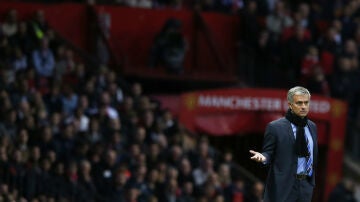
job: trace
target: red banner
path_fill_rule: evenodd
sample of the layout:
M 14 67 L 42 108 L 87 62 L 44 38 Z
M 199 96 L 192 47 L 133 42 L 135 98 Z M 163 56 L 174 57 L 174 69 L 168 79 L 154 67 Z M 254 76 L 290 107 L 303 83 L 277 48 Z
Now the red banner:
M 180 111 L 180 121 L 191 130 L 205 132 L 212 135 L 232 135 L 241 132 L 263 132 L 267 123 L 277 118 L 281 117 L 288 108 L 288 103 L 286 99 L 286 91 L 278 90 L 250 89 L 220 89 L 218 90 L 204 91 L 188 93 L 181 96 Z M 344 103 L 325 97 L 314 95 L 311 98 L 309 117 L 317 123 L 319 128 L 319 141 L 324 144 L 326 140 L 326 124 L 331 121 L 333 111 L 339 114 L 343 114 L 346 109 Z
M 201 91 L 182 95 L 182 109 L 199 113 L 206 112 L 214 112 L 219 111 L 223 112 L 232 111 L 254 111 L 277 112 L 285 112 L 288 108 L 288 103 L 286 97 L 286 91 L 278 90 L 248 89 L 220 89 L 222 90 Z M 329 120 L 329 115 L 331 112 L 331 105 L 332 99 L 315 95 L 312 94 L 310 108 L 310 115 L 320 119 Z

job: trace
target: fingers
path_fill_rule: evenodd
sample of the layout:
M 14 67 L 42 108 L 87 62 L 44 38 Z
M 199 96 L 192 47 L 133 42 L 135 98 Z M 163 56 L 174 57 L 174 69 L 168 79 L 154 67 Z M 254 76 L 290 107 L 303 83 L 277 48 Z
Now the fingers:
M 249 150 L 250 153 L 255 155 L 255 154 L 259 153 L 258 152 L 251 150 Z
M 256 160 L 259 158 L 259 153 L 255 151 L 251 150 L 248 151 L 252 154 L 254 155 L 251 157 L 251 159 Z

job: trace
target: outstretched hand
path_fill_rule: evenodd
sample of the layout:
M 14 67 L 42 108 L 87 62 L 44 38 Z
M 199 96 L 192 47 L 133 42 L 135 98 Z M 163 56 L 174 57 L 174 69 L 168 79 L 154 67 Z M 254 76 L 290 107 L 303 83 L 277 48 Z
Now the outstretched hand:
M 266 157 L 260 153 L 252 150 L 248 151 L 252 154 L 253 154 L 253 156 L 249 158 L 251 159 L 258 162 L 262 162 L 262 163 L 266 161 Z

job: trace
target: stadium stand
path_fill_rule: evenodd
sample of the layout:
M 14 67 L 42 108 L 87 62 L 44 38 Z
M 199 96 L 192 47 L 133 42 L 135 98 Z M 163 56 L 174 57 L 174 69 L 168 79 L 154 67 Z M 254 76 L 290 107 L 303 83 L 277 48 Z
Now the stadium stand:
M 82 48 L 68 41 L 65 36 L 54 31 L 40 9 L 27 18 L 20 18 L 17 9 L 9 9 L 0 20 L 0 66 L 1 71 L 0 96 L 1 107 L 0 138 L 0 200 L 9 201 L 161 201 L 215 201 L 260 201 L 259 196 L 263 188 L 263 183 L 236 164 L 230 152 L 221 153 L 212 146 L 207 136 L 192 136 L 173 116 L 169 110 L 162 108 L 161 104 L 149 96 L 150 82 L 138 79 L 142 77 L 169 80 L 180 80 L 184 82 L 201 79 L 208 81 L 218 77 L 219 81 L 231 86 L 241 82 L 241 86 L 285 88 L 299 82 L 315 93 L 346 100 L 350 107 L 347 145 L 352 158 L 359 158 L 358 140 L 359 116 L 359 79 L 358 54 L 360 38 L 356 21 L 359 15 L 360 4 L 355 0 L 339 5 L 323 5 L 324 11 L 315 10 L 322 2 L 312 5 L 298 1 L 288 1 L 289 5 L 281 15 L 274 15 L 280 18 L 284 16 L 289 18 L 289 24 L 276 30 L 265 29 L 279 22 L 270 18 L 278 5 L 269 4 L 265 6 L 256 1 L 238 1 L 226 1 L 202 1 L 195 5 L 187 1 L 151 2 L 106 2 L 102 3 L 157 9 L 173 8 L 199 9 L 203 11 L 223 12 L 241 18 L 242 35 L 237 45 L 239 62 L 228 71 L 233 77 L 221 77 L 216 70 L 211 76 L 203 76 L 202 72 L 185 74 L 181 77 L 159 70 L 154 71 L 144 66 L 139 69 L 126 69 L 119 71 L 111 67 L 130 65 L 127 60 L 118 60 L 105 32 L 100 37 L 105 55 L 95 59 L 85 53 Z M 210 55 L 215 56 L 215 63 L 222 64 L 222 57 L 210 31 L 206 26 L 206 19 L 215 18 L 220 14 L 203 16 L 196 13 L 196 23 L 200 23 L 210 49 Z M 351 183 L 346 193 L 353 197 L 354 188 Z M 336 189 L 340 189 L 349 181 L 345 180 Z M 338 197 L 336 191 L 330 197 Z M 128 72 L 131 79 L 124 77 Z M 80 39 L 82 44 L 90 45 Z M 110 64 L 101 64 L 108 60 Z M 228 83 L 227 78 L 233 82 Z

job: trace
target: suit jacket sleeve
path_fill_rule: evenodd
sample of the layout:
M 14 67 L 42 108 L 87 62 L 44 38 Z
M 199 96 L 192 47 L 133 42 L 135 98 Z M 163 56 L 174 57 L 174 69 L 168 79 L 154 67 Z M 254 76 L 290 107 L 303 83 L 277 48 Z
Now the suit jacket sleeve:
M 268 124 L 266 128 L 264 137 L 262 153 L 266 158 L 266 160 L 264 163 L 264 164 L 269 165 L 272 161 L 276 147 L 276 136 L 275 129 L 272 124 Z

